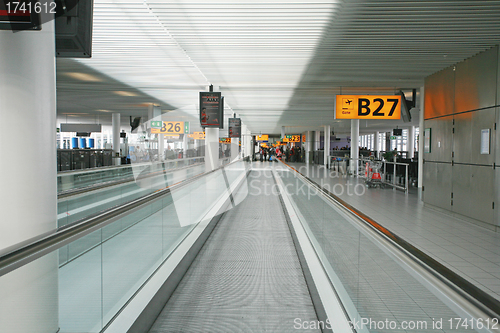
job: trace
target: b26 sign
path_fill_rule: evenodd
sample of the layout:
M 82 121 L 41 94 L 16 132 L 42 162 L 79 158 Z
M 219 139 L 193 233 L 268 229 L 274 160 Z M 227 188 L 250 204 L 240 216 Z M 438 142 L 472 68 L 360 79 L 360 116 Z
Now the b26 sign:
M 336 102 L 336 106 L 335 119 L 392 119 L 396 120 L 401 118 L 401 97 L 397 95 L 386 96 L 364 95 L 337 95 Z

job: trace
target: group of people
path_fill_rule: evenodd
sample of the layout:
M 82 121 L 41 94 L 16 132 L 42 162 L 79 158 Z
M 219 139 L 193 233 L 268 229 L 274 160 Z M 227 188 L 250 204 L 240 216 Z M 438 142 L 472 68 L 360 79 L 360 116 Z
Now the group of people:
M 303 160 L 302 151 L 302 147 L 277 146 L 279 147 L 261 147 L 259 151 L 261 161 L 271 161 L 276 158 L 278 159 L 282 159 L 287 162 L 302 162 Z
M 350 150 L 350 148 L 347 144 L 345 147 L 340 147 L 340 148 L 337 146 L 331 150 Z M 363 151 L 365 150 L 367 151 L 371 150 L 367 147 L 359 147 L 359 150 L 363 150 Z

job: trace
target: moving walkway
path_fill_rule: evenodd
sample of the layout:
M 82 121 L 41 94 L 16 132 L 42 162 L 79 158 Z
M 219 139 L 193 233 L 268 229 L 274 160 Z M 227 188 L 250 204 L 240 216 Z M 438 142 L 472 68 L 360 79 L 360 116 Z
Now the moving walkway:
M 498 306 L 496 301 L 463 284 L 454 276 L 418 254 L 389 231 L 368 222 L 368 218 L 319 188 L 316 184 L 286 166 L 237 161 L 208 173 L 194 177 L 108 211 L 10 250 L 0 256 L 0 283 L 14 283 L 8 276 L 19 270 L 30 271 L 41 260 L 51 263 L 57 262 L 58 325 L 61 332 L 209 332 L 290 332 L 294 330 L 348 332 L 439 331 L 498 331 Z

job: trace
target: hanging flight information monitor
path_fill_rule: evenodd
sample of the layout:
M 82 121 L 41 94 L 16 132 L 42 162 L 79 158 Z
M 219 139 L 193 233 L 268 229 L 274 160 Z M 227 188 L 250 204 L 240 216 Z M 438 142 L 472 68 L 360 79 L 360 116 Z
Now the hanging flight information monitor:
M 15 31 L 26 30 L 41 30 L 40 14 L 41 12 L 48 13 L 55 13 L 56 2 L 45 3 L 19 0 L 17 1 L 0 1 L 0 30 L 11 30 Z
M 388 96 L 364 95 L 337 95 L 336 102 L 336 106 L 335 119 L 390 119 L 399 120 L 401 117 L 401 96 L 397 95 Z
M 228 125 L 229 131 L 229 137 L 232 138 L 237 138 L 241 137 L 241 119 L 239 118 L 229 118 L 229 127 Z
M 200 92 L 200 102 L 199 100 L 200 108 L 200 125 L 203 127 L 211 127 L 222 128 L 223 124 L 223 112 L 221 92 Z

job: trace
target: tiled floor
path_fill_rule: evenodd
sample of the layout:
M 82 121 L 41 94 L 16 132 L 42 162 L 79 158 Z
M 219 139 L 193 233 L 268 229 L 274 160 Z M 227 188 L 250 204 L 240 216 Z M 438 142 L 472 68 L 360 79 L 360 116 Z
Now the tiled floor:
M 500 234 L 424 205 L 419 199 L 416 190 L 412 191 L 408 194 L 390 189 L 367 189 L 364 185 L 364 179 L 338 177 L 327 170 L 314 166 L 305 167 L 305 164 L 292 164 L 290 165 L 295 168 L 322 186 L 328 188 L 346 202 L 370 217 L 383 226 L 412 244 L 488 293 L 500 300 Z

